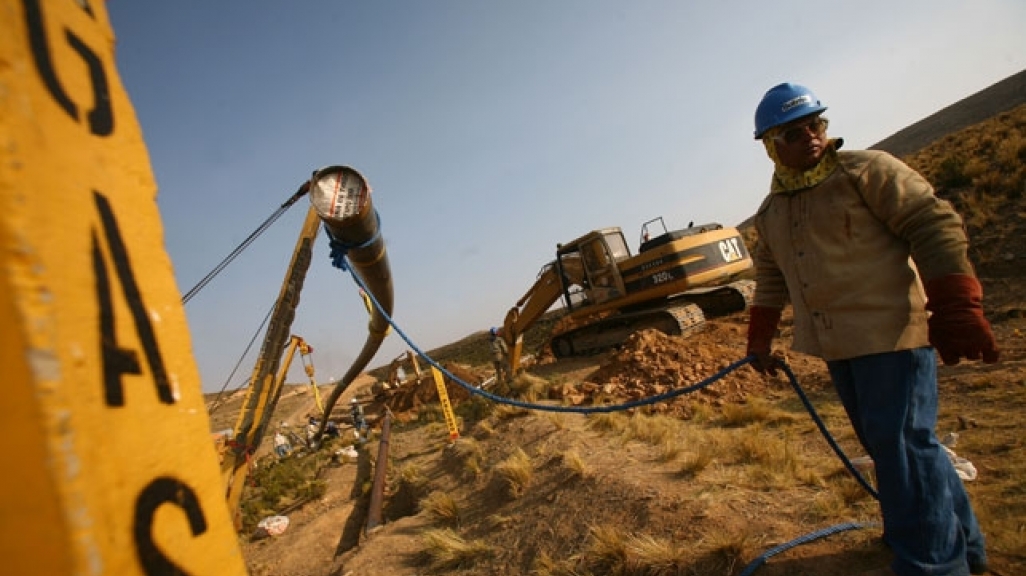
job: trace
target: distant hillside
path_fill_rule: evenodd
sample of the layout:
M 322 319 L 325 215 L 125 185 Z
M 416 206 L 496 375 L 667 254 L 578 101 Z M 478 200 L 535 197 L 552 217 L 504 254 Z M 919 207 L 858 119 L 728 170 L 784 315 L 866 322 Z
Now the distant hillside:
M 869 148 L 886 151 L 898 157 L 903 157 L 914 153 L 947 135 L 996 116 L 1001 113 L 1012 109 L 1026 102 L 1026 70 L 1012 76 L 955 103 L 901 130 Z

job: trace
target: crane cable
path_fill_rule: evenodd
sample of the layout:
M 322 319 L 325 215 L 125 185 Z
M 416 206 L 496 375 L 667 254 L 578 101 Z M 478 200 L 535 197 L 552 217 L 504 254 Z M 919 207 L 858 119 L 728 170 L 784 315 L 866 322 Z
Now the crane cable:
M 265 221 L 194 286 L 182 296 L 182 305 L 186 304 L 202 289 L 263 233 L 308 191 L 310 182 L 306 182 L 287 200 L 276 209 Z
M 270 308 L 240 357 L 211 404 L 207 412 L 211 413 L 219 407 L 222 396 L 245 358 L 249 353 L 256 340 L 263 330 L 274 310 L 274 303 Z M 234 391 L 242 388 L 248 381 L 239 385 Z

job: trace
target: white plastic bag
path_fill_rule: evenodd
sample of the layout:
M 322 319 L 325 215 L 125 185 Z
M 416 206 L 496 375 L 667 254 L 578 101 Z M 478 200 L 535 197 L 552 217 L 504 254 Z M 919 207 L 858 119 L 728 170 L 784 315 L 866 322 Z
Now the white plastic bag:
M 263 529 L 269 536 L 277 536 L 283 533 L 289 527 L 289 520 L 287 516 L 278 516 L 265 517 L 258 524 L 258 529 Z

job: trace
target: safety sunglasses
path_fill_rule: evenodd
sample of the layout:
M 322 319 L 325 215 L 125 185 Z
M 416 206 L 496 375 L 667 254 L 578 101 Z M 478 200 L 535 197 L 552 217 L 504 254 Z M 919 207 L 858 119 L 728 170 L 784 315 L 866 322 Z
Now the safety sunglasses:
M 771 137 L 776 141 L 788 144 L 793 144 L 801 140 L 808 130 L 814 137 L 823 134 L 828 126 L 828 119 L 820 116 L 816 116 L 804 122 L 789 127 L 780 131 Z

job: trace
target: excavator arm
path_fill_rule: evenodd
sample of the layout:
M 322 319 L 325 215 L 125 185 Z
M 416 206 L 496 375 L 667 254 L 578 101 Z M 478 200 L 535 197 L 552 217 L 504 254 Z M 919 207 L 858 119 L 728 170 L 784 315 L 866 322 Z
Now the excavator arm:
M 535 282 L 507 313 L 505 317 L 501 336 L 505 340 L 510 351 L 510 374 L 516 374 L 519 369 L 523 345 L 523 335 L 562 296 L 567 293 L 567 288 L 582 283 L 585 274 L 578 257 L 574 256 L 549 263 L 542 268 Z

